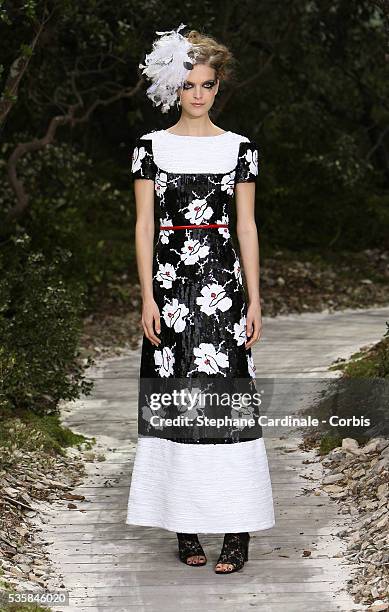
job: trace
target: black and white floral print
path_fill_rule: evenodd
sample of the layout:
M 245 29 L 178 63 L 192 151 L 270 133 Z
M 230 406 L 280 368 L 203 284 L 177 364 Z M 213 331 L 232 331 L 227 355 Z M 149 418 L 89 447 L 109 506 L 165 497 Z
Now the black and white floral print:
M 140 377 L 151 378 L 213 376 L 229 378 L 254 378 L 256 370 L 250 349 L 245 349 L 247 306 L 240 263 L 228 228 L 158 229 L 153 261 L 153 285 L 154 297 L 161 314 L 161 342 L 157 348 L 144 336 L 143 340 Z M 242 182 L 256 182 L 258 174 L 258 147 L 254 141 L 241 141 L 238 146 L 235 168 L 226 173 L 172 173 L 159 168 L 154 161 L 152 139 L 139 138 L 133 150 L 131 171 L 133 179 L 152 179 L 154 183 L 160 225 L 229 224 L 236 184 Z

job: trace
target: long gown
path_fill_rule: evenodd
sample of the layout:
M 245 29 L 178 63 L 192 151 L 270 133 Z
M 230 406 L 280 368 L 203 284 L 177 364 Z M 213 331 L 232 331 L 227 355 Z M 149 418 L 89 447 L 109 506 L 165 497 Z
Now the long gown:
M 256 371 L 251 351 L 245 348 L 247 303 L 242 279 L 241 266 L 228 227 L 175 228 L 186 225 L 229 224 L 236 183 L 256 181 L 258 174 L 258 148 L 255 142 L 242 135 L 228 131 L 216 136 L 200 137 L 175 135 L 165 130 L 155 130 L 138 138 L 132 152 L 132 179 L 153 179 L 159 226 L 176 229 L 158 229 L 153 258 L 153 293 L 160 311 L 161 329 L 159 346 L 155 346 L 143 335 L 140 371 L 140 380 L 164 380 L 213 379 L 226 384 L 233 379 L 254 381 Z M 234 437 L 226 432 L 220 439 L 212 437 L 198 439 L 139 434 L 128 500 L 127 524 L 154 526 L 175 532 L 194 533 L 219 533 L 264 530 L 274 526 L 275 520 L 271 481 L 262 430 L 254 436 Z M 145 412 L 139 404 L 139 421 Z

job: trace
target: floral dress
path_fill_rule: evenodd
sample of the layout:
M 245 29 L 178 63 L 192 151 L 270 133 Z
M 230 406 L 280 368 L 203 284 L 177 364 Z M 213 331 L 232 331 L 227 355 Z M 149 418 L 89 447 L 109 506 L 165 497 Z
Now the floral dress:
M 158 229 L 153 258 L 153 295 L 159 309 L 161 322 L 160 345 L 156 346 L 143 336 L 140 369 L 140 381 L 157 379 L 159 384 L 185 380 L 207 385 L 210 380 L 228 389 L 236 379 L 252 385 L 256 372 L 251 350 L 245 348 L 247 303 L 244 289 L 241 266 L 230 232 L 230 222 L 236 184 L 242 182 L 256 182 L 258 174 L 258 147 L 254 141 L 231 131 L 212 137 L 178 136 L 162 129 L 139 137 L 132 150 L 132 178 L 153 180 Z M 158 526 L 181 532 L 219 532 L 246 531 L 271 527 L 274 523 L 273 501 L 265 447 L 261 428 L 253 436 L 231 427 L 224 429 L 224 436 L 190 436 L 181 429 L 179 435 L 139 436 L 129 497 L 127 523 Z M 215 517 L 214 499 L 225 508 L 224 503 L 230 501 L 228 516 Z M 140 400 L 138 419 L 147 424 L 149 414 Z M 195 501 L 195 507 L 191 509 L 188 500 Z M 202 509 L 200 513 L 196 512 L 200 500 Z M 225 466 L 217 470 L 218 461 Z

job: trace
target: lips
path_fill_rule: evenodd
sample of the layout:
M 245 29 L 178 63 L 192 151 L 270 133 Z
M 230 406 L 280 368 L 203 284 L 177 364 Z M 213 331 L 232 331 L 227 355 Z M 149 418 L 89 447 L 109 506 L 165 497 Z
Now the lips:
M 202 106 L 205 104 L 201 103 L 192 103 L 193 106 Z

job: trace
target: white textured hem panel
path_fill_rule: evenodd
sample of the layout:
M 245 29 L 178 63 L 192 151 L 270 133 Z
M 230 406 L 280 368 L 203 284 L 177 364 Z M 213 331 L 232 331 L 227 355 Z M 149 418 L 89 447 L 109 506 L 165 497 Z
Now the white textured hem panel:
M 264 438 L 244 442 L 225 444 L 183 444 L 155 437 L 139 437 L 137 446 L 128 501 L 126 524 L 160 527 L 173 532 L 196 533 L 218 533 L 252 531 L 268 529 L 275 525 L 273 497 Z

